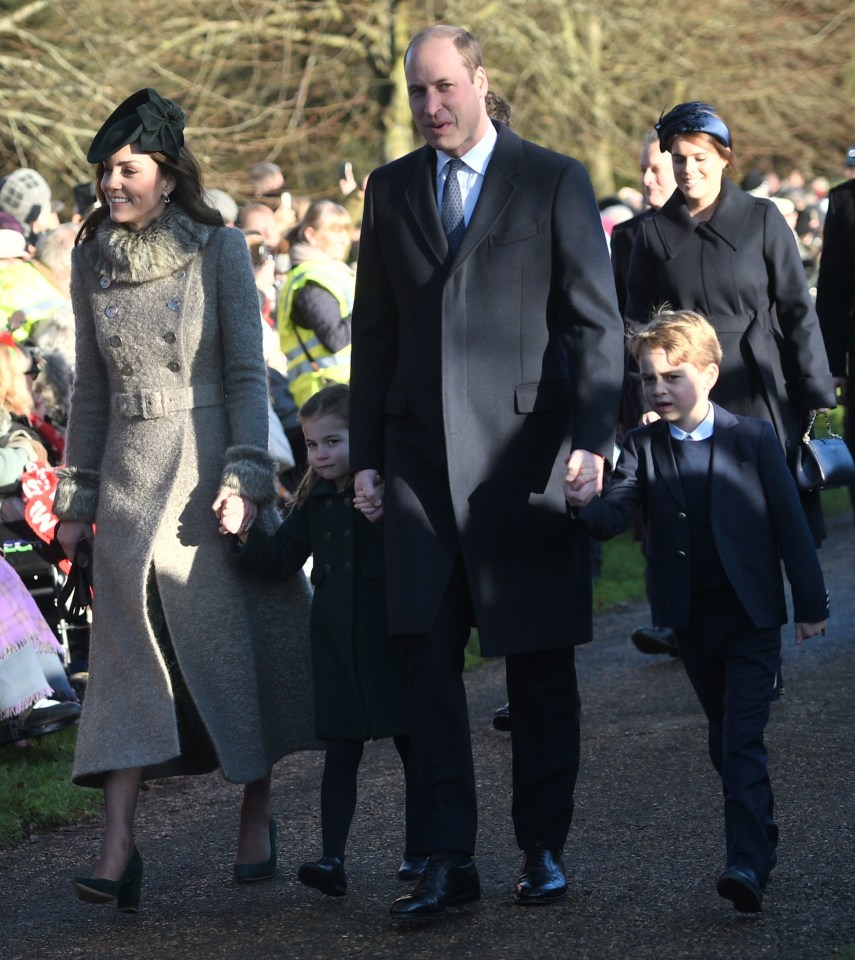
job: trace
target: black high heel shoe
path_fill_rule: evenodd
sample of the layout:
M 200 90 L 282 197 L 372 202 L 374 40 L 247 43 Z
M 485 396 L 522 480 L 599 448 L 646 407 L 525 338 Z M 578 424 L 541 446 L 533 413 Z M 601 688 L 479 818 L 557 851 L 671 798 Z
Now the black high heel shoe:
M 251 882 L 272 878 L 275 874 L 277 858 L 276 853 L 276 827 L 275 820 L 271 819 L 269 825 L 270 849 L 270 856 L 267 861 L 251 864 L 234 864 L 233 868 L 235 880 L 242 883 Z
M 75 877 L 74 884 L 76 893 L 81 900 L 92 903 L 108 903 L 116 900 L 119 912 L 138 913 L 143 875 L 143 860 L 135 847 L 129 861 L 120 879 L 116 881 L 103 878 Z

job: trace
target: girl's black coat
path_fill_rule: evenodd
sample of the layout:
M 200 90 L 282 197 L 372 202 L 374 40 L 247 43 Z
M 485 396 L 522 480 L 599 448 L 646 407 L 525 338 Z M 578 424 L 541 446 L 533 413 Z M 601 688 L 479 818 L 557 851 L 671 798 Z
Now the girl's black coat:
M 341 738 L 358 740 L 375 739 L 406 733 L 401 644 L 390 640 L 387 628 L 382 525 L 371 524 L 352 504 L 352 488 L 339 493 L 331 481 L 318 481 L 305 508 L 293 508 L 273 536 L 253 527 L 238 557 L 242 566 L 281 578 L 292 576 L 313 554 L 311 637 L 314 682 L 316 733 L 319 739 Z

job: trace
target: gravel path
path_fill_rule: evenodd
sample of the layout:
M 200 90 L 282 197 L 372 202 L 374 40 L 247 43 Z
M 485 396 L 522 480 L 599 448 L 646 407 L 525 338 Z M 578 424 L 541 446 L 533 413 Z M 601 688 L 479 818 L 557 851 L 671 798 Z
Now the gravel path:
M 388 742 L 369 746 L 362 767 L 359 804 L 350 845 L 348 897 L 334 901 L 301 886 L 295 877 L 297 863 L 319 852 L 318 792 L 323 755 L 295 754 L 277 765 L 275 806 L 279 830 L 279 873 L 273 882 L 246 887 L 230 881 L 239 791 L 216 775 L 157 782 L 140 797 L 138 839 L 146 868 L 141 914 L 135 917 L 76 901 L 68 879 L 92 865 L 101 829 L 94 823 L 47 833 L 0 855 L 0 960 L 175 958 L 210 960 L 444 958 L 595 960 L 829 960 L 855 944 L 855 828 L 853 814 L 855 683 L 855 528 L 848 515 L 834 521 L 822 558 L 832 595 L 831 635 L 797 649 L 785 628 L 785 697 L 774 706 L 767 738 L 781 833 L 778 866 L 770 882 L 763 915 L 741 916 L 715 894 L 715 879 L 723 864 L 723 831 L 719 787 L 705 755 L 705 723 L 678 660 L 638 655 L 627 638 L 633 627 L 646 621 L 646 608 L 635 606 L 597 617 L 597 640 L 578 652 L 583 708 L 583 758 L 574 824 L 566 853 L 571 889 L 569 898 L 553 907 L 521 909 L 512 904 L 512 882 L 519 862 L 509 817 L 510 743 L 490 726 L 491 711 L 504 700 L 502 664 L 492 661 L 468 677 L 480 805 L 479 865 L 482 902 L 434 923 L 400 927 L 389 920 L 388 905 L 405 889 L 394 876 L 401 849 L 402 786 L 396 755 Z

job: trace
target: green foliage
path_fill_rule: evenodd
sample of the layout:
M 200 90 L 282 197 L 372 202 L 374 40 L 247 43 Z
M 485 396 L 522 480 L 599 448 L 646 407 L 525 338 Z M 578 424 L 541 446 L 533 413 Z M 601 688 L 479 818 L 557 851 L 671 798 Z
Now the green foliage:
M 627 532 L 616 538 L 603 544 L 602 559 L 602 573 L 594 588 L 594 612 L 601 612 L 620 604 L 637 602 L 645 599 L 644 572 L 644 563 L 640 545 L 637 541 L 633 540 L 631 533 Z
M 28 747 L 22 748 L 11 745 L 0 747 L 0 847 L 20 840 L 32 829 L 40 829 L 67 824 L 94 814 L 101 808 L 101 795 L 99 791 L 84 790 L 72 785 L 70 777 L 77 727 L 71 728 L 31 740 Z

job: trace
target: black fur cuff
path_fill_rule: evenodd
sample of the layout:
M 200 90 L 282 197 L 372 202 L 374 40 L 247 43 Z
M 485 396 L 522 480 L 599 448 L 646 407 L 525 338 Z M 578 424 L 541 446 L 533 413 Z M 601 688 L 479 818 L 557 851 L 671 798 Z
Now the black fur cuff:
M 234 446 L 227 450 L 221 483 L 221 487 L 247 498 L 261 505 L 272 503 L 276 495 L 274 460 L 266 450 L 250 446 Z
M 99 473 L 96 471 L 72 467 L 66 467 L 57 469 L 58 485 L 52 510 L 61 521 L 73 521 L 94 522 L 98 503 Z

